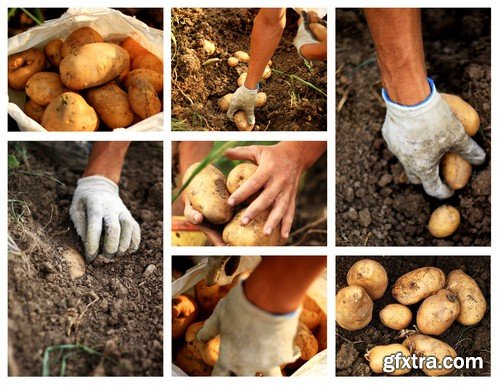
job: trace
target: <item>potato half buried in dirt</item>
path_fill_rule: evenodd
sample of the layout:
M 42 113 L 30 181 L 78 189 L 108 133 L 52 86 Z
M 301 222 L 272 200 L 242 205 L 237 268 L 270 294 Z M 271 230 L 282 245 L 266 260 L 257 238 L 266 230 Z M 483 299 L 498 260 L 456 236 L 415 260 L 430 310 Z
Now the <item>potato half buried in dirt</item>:
M 46 66 L 46 58 L 42 51 L 36 48 L 31 48 L 25 51 L 8 56 L 8 87 L 17 91 L 23 91 L 28 81 L 34 74 L 45 70 Z
M 383 296 L 388 285 L 388 280 L 387 273 L 383 266 L 379 262 L 368 259 L 364 259 L 355 263 L 349 270 L 347 274 L 347 279 L 348 285 L 357 285 L 363 287 L 373 300 L 377 300 Z
M 88 105 L 84 98 L 77 94 L 72 92 L 66 92 L 54 99 L 47 107 L 43 116 L 41 125 L 48 131 L 96 131 L 99 125 L 99 119 L 94 109 Z
M 405 328 L 409 325 L 411 321 L 413 316 L 411 310 L 407 306 L 400 304 L 389 304 L 382 309 L 379 314 L 381 321 L 385 326 L 394 330 L 401 330 Z
M 359 330 L 368 325 L 372 318 L 373 303 L 367 292 L 361 286 L 352 285 L 341 289 L 336 295 L 336 321 L 339 326 L 349 331 L 354 331 Z
M 452 324 L 458 316 L 460 311 L 460 304 L 456 295 L 449 290 L 445 289 L 441 289 L 435 294 L 428 297 L 423 301 L 418 310 L 416 319 L 418 330 L 422 333 L 428 335 L 440 335 L 446 331 Z
M 447 276 L 446 287 L 457 296 L 460 303 L 460 311 L 456 321 L 465 326 L 469 326 L 474 325 L 481 321 L 487 309 L 487 302 L 480 288 L 473 278 L 472 278 L 460 269 L 451 271 Z
M 409 272 L 397 279 L 392 289 L 392 295 L 398 302 L 404 305 L 411 305 L 417 303 L 442 289 L 445 285 L 446 278 L 444 272 L 438 268 L 434 267 L 422 267 Z
M 89 103 L 96 111 L 103 122 L 111 129 L 128 127 L 132 122 L 134 118 L 134 112 L 131 107 L 127 93 L 117 86 L 109 83 L 102 86 L 90 89 L 88 93 L 88 99 Z
M 128 89 L 128 97 L 133 110 L 137 115 L 144 119 L 155 115 L 161 112 L 161 102 L 157 95 L 153 86 L 149 80 L 144 77 L 138 76 L 134 76 L 130 81 Z
M 229 197 L 229 193 L 227 189 L 225 176 L 222 172 L 212 165 L 207 165 L 193 178 L 185 190 L 186 197 L 189 201 L 195 210 L 199 212 L 203 215 L 204 219 L 213 224 L 223 224 L 228 222 L 232 218 L 233 212 L 233 207 L 228 205 L 227 201 Z M 185 183 L 200 163 L 195 163 L 186 170 L 183 180 L 183 184 Z
M 384 372 L 384 359 L 390 356 L 394 356 L 398 353 L 401 353 L 403 357 L 408 357 L 411 355 L 409 350 L 401 344 L 391 344 L 389 345 L 384 345 L 376 346 L 372 348 L 366 353 L 364 357 L 369 363 L 371 369 L 374 373 L 381 374 L 385 373 L 386 374 L 398 376 L 408 373 L 411 369 L 407 368 L 401 369 L 397 369 L 391 372 Z
M 453 234 L 458 228 L 460 224 L 460 214 L 458 210 L 454 207 L 449 205 L 442 205 L 435 210 L 431 215 L 428 225 L 429 232 L 436 238 L 444 238 L 449 236 Z
M 26 93 L 33 101 L 42 106 L 46 106 L 55 98 L 68 90 L 62 82 L 59 75 L 53 72 L 38 72 L 31 77 L 28 81 L 25 89 Z
M 271 212 L 270 208 L 264 210 L 255 217 L 250 223 L 245 226 L 241 225 L 241 219 L 246 209 L 246 207 L 238 212 L 224 228 L 222 236 L 225 243 L 232 246 L 275 246 L 279 244 L 281 240 L 280 235 L 280 227 L 279 225 L 274 228 L 270 235 L 264 235 L 264 226 Z

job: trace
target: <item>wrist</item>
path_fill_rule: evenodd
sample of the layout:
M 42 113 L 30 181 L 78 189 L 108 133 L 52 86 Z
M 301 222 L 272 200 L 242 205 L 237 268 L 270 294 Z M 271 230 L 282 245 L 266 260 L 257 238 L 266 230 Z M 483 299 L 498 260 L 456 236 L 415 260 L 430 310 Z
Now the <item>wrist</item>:
M 87 187 L 94 188 L 98 188 L 101 190 L 106 190 L 118 195 L 119 191 L 118 185 L 113 181 L 105 176 L 101 175 L 92 175 L 88 176 L 85 176 L 78 180 L 77 185 L 83 188 Z

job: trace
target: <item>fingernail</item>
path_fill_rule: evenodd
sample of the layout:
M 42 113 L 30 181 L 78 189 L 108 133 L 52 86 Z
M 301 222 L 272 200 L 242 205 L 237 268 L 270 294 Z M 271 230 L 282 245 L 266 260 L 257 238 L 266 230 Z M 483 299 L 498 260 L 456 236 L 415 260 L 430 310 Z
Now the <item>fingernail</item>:
M 264 234 L 267 235 L 267 236 L 271 234 L 272 230 L 270 227 L 268 227 L 264 230 Z
M 241 220 L 241 222 L 243 225 L 247 225 L 249 222 L 249 218 L 245 216 L 245 218 L 244 216 Z
M 235 202 L 235 199 L 231 197 L 230 197 L 227 202 L 230 206 L 234 206 Z

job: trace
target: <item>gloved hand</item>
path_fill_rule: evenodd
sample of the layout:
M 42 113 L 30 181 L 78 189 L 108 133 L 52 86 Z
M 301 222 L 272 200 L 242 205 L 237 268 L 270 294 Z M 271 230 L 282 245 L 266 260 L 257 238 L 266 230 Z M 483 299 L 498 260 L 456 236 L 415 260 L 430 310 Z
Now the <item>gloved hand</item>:
M 299 55 L 303 58 L 301 51 L 302 46 L 310 44 L 317 44 L 326 40 L 326 22 L 320 19 L 316 13 L 312 11 L 310 12 L 302 11 L 296 36 L 294 39 L 294 45 L 297 50 Z
M 79 179 L 74 193 L 70 209 L 70 216 L 78 234 L 84 243 L 86 260 L 93 261 L 99 252 L 101 235 L 104 229 L 103 250 L 104 257 L 111 258 L 116 254 L 121 256 L 128 252 L 133 252 L 138 249 L 140 242 L 140 229 L 138 224 L 120 199 L 118 186 L 114 182 L 103 176 L 90 176 Z
M 211 317 L 206 320 L 203 327 L 198 331 L 197 338 L 205 342 L 220 334 L 221 339 L 218 360 L 213 369 L 212 376 L 228 376 L 233 373 L 239 376 L 253 376 L 258 372 L 262 372 L 266 376 L 281 376 L 280 365 L 293 362 L 300 356 L 300 350 L 294 344 L 294 339 L 297 332 L 300 309 L 292 313 L 283 315 L 273 315 L 257 307 L 248 301 L 245 295 L 242 282 L 240 282 L 217 305 Z
M 439 167 L 442 156 L 447 152 L 451 151 L 456 153 L 475 166 L 485 162 L 485 153 L 474 140 L 467 135 L 462 125 L 436 90 L 433 81 L 429 79 L 431 94 L 427 99 L 415 106 L 402 106 L 391 101 L 384 89 L 382 92 L 387 108 L 385 121 L 382 129 L 382 133 L 390 151 L 397 157 L 404 167 L 407 176 L 410 182 L 416 184 L 422 183 L 427 194 L 442 199 L 450 197 L 454 192 L 443 183 L 439 175 Z
M 234 115 L 237 111 L 242 110 L 245 114 L 250 125 L 254 125 L 255 123 L 254 109 L 256 102 L 258 87 L 255 90 L 247 89 L 244 84 L 238 88 L 231 99 L 230 105 L 227 114 L 228 118 L 232 120 Z

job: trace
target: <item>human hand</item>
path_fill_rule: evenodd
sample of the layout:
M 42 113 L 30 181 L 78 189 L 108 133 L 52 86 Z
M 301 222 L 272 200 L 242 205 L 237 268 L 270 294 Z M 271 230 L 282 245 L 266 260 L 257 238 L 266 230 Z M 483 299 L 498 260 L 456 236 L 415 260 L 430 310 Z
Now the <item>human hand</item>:
M 288 314 L 280 315 L 271 314 L 252 304 L 247 298 L 244 292 L 243 283 L 240 282 L 219 302 L 211 316 L 206 321 L 197 334 L 198 339 L 206 342 L 218 335 L 221 337 L 219 357 L 213 369 L 212 376 L 228 376 L 233 373 L 239 376 L 254 376 L 258 371 L 267 376 L 282 376 L 280 366 L 294 361 L 300 356 L 300 352 L 293 342 L 297 332 L 300 309 Z
M 324 43 L 327 39 L 327 33 L 326 22 L 320 18 L 314 11 L 308 12 L 302 11 L 296 36 L 294 39 L 294 44 L 300 56 L 306 59 L 309 59 L 303 55 L 302 48 L 306 45 Z
M 415 106 L 403 106 L 392 102 L 384 90 L 383 95 L 387 108 L 386 118 L 382 129 L 382 133 L 390 151 L 397 157 L 404 167 L 407 176 L 410 182 L 416 184 L 422 184 L 427 194 L 442 199 L 450 197 L 454 192 L 443 183 L 439 175 L 439 166 L 442 156 L 449 151 L 456 153 L 472 164 L 477 166 L 485 161 L 485 153 L 474 140 L 467 135 L 462 125 L 436 90 L 432 80 L 428 80 L 431 87 L 431 94 L 426 100 Z
M 225 246 L 221 233 L 217 227 L 206 222 L 202 214 L 193 208 L 191 204 L 183 193 L 184 207 L 184 216 L 187 221 L 192 224 L 197 226 L 198 229 L 204 233 L 208 241 L 214 246 Z
M 78 234 L 84 243 L 86 259 L 90 261 L 94 260 L 98 253 L 102 233 L 104 232 L 102 252 L 106 258 L 111 258 L 116 255 L 121 256 L 128 252 L 134 252 L 138 249 L 140 242 L 140 228 L 120 198 L 118 186 L 112 181 L 105 177 L 96 175 L 82 178 L 78 181 L 70 208 L 70 216 Z
M 237 90 L 233 95 L 231 99 L 230 105 L 228 110 L 227 115 L 229 119 L 233 120 L 234 115 L 237 111 L 242 110 L 245 114 L 247 118 L 249 125 L 253 126 L 255 123 L 254 109 L 256 102 L 258 87 L 253 90 L 246 88 L 244 84 L 237 89 Z

